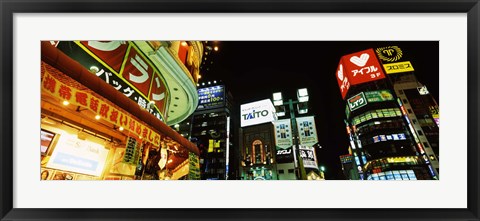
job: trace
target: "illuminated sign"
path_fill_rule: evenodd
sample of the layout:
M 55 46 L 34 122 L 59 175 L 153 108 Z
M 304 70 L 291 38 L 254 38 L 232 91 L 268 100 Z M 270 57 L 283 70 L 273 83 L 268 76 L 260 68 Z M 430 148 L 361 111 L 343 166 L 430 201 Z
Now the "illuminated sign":
M 275 113 L 275 109 L 270 99 L 266 99 L 259 101 L 240 105 L 241 111 L 240 115 L 241 121 L 241 127 L 249 126 L 268 122 L 272 122 L 278 119 L 277 118 Z
M 219 85 L 217 86 L 213 86 L 211 87 L 198 89 L 198 90 L 199 101 L 197 109 L 208 109 L 225 106 L 224 105 L 224 87 L 223 85 Z
M 376 58 L 376 56 L 372 48 L 362 51 L 343 56 L 340 61 L 336 74 L 338 84 L 340 88 L 342 97 L 344 99 L 351 85 L 355 85 L 377 80 L 385 78 L 385 74 L 383 72 L 379 62 Z
M 417 90 L 418 90 L 420 95 L 425 95 L 429 94 L 429 92 L 426 86 L 421 86 L 423 87 L 418 87 Z
M 344 65 L 345 63 L 344 72 L 349 78 L 351 84 L 353 85 L 360 84 L 381 79 L 386 78 L 372 48 L 366 50 L 344 56 Z
M 339 87 L 341 91 L 342 99 L 345 99 L 345 97 L 350 87 L 350 83 L 347 74 L 344 69 L 343 58 L 343 56 L 340 60 L 339 66 L 337 68 L 336 76 Z
M 189 152 L 189 171 L 188 176 L 189 180 L 199 180 L 200 178 L 200 165 L 199 158 L 195 153 Z M 226 173 L 228 174 L 228 170 Z
M 288 149 L 277 150 L 277 153 L 276 151 L 277 156 L 280 155 L 288 155 L 292 153 L 292 149 L 290 148 Z
M 293 145 L 292 136 L 292 130 L 291 126 L 290 119 L 286 119 L 282 120 L 279 120 L 274 122 L 275 130 L 275 139 L 277 151 L 279 149 L 283 149 L 291 147 Z
M 47 167 L 57 169 L 81 173 L 97 176 L 101 176 L 107 156 L 109 151 L 99 144 L 86 140 L 79 140 L 76 135 L 64 133 L 59 136 L 60 137 L 50 159 L 47 164 Z
M 377 91 L 368 91 L 364 92 L 365 94 L 365 96 L 368 102 L 381 102 L 394 100 L 393 97 L 393 96 L 389 90 L 379 90 Z
M 399 60 L 402 58 L 403 54 L 402 50 L 397 46 L 388 46 L 386 47 L 376 48 L 376 50 L 375 50 L 378 56 L 382 61 L 389 62 L 394 62 Z
M 373 142 L 376 143 L 384 141 L 397 140 L 405 140 L 407 139 L 404 133 L 400 133 L 398 134 L 384 135 L 380 135 L 372 137 Z
M 318 142 L 318 140 L 315 123 L 313 115 L 309 117 L 304 117 L 296 118 L 297 124 L 297 128 L 299 136 L 299 140 L 301 145 L 312 146 Z
M 139 155 L 138 154 L 139 149 L 137 148 L 139 145 L 136 139 L 132 137 L 128 137 L 122 162 L 125 163 L 133 165 L 135 165 L 137 164 Z
M 108 84 L 135 102 L 141 107 L 148 110 L 152 114 L 159 119 L 164 120 L 166 108 L 166 100 L 168 100 L 168 90 L 162 75 L 155 65 L 131 42 L 127 41 L 62 41 L 58 44 L 57 48 L 89 70 Z M 150 100 L 154 102 L 154 107 L 150 109 L 149 104 Z
M 367 100 L 363 92 L 360 93 L 352 97 L 347 100 L 347 103 L 351 111 L 357 110 L 358 109 L 362 107 L 367 105 Z
M 342 155 L 340 156 L 340 160 L 342 164 L 351 163 L 352 163 L 353 159 L 353 156 L 350 154 L 346 155 Z
M 158 146 L 160 145 L 160 135 L 131 117 L 127 114 L 102 100 L 98 97 L 73 87 L 64 84 L 57 79 L 46 70 L 44 70 L 44 75 L 41 86 L 43 94 L 45 92 L 64 101 L 68 101 L 69 103 L 79 107 L 87 109 L 98 115 L 103 119 L 114 125 L 121 127 L 135 135 L 142 138 L 146 141 Z
M 289 163 L 294 161 L 292 144 L 293 145 L 292 135 L 292 131 L 290 119 L 286 119 L 282 120 L 278 120 L 274 122 L 275 132 L 276 155 L 276 159 L 277 163 Z
M 414 69 L 410 61 L 404 61 L 406 62 L 401 62 L 385 64 L 383 65 L 385 70 L 387 74 L 392 74 L 396 73 L 409 72 L 414 71 Z
M 318 169 L 317 161 L 316 158 L 315 151 L 313 147 L 300 146 L 299 149 L 299 155 L 302 159 L 303 163 L 303 166 L 306 168 L 311 168 Z

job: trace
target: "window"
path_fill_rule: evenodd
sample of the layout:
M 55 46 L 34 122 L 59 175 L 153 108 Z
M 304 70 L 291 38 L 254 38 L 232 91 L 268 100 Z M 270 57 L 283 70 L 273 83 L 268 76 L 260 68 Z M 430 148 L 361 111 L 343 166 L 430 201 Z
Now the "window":
M 412 119 L 413 124 L 417 124 L 417 120 L 416 119 Z
M 294 169 L 288 169 L 288 173 L 294 173 Z
M 408 113 L 411 114 L 412 114 L 412 110 L 411 109 L 407 109 Z
M 404 94 L 403 90 L 398 90 L 399 95 L 400 94 Z
M 424 147 L 429 147 L 429 146 L 427 142 L 423 142 Z
M 284 174 L 284 170 L 279 170 L 278 173 L 280 174 Z
M 403 103 L 406 104 L 408 104 L 408 100 L 404 99 L 403 98 Z
M 418 134 L 418 135 L 423 136 L 424 135 L 421 130 L 417 130 Z

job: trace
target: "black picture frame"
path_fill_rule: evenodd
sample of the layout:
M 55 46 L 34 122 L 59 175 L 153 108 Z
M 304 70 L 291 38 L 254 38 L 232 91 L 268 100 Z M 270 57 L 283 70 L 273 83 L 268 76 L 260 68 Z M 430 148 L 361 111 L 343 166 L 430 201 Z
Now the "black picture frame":
M 368 220 L 389 220 L 479 220 L 479 161 L 480 157 L 478 149 L 479 133 L 478 105 L 479 97 L 479 18 L 480 6 L 478 0 L 415 0 L 409 1 L 387 0 L 382 1 L 372 0 L 305 0 L 301 1 L 289 0 L 226 1 L 214 0 L 147 0 L 141 1 L 123 0 L 76 1 L 54 0 L 0 0 L 1 18 L 0 66 L 1 98 L 1 127 L 0 138 L 2 146 L 0 150 L 1 156 L 0 184 L 1 188 L 0 213 L 1 220 L 116 220 L 209 220 L 213 219 L 252 220 Z M 100 13 L 151 13 L 155 12 L 168 13 L 176 12 L 201 13 L 207 12 L 242 13 L 248 12 L 259 13 L 367 13 L 467 13 L 468 35 L 468 141 L 468 208 L 464 209 L 274 209 L 168 209 L 27 209 L 13 208 L 13 133 L 13 117 L 14 113 L 12 107 L 14 97 L 13 90 L 13 17 L 14 13 L 81 13 L 79 12 Z

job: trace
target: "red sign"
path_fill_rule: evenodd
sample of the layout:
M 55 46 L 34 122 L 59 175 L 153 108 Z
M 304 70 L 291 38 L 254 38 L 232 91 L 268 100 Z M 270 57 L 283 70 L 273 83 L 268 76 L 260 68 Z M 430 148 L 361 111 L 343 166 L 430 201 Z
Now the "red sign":
M 385 74 L 384 74 L 380 64 L 375 55 L 374 49 L 368 49 L 363 51 L 362 51 L 343 56 L 340 61 L 339 67 L 337 69 L 337 79 L 342 95 L 343 100 L 350 86 L 351 85 L 355 85 L 377 80 L 385 78 Z
M 366 50 L 344 56 L 345 67 L 347 74 L 350 78 L 351 85 L 354 85 L 368 82 L 385 78 L 385 75 L 382 70 L 381 66 L 378 61 L 372 48 Z
M 341 92 L 342 98 L 344 99 L 350 87 L 350 83 L 346 72 L 345 71 L 345 66 L 343 63 L 343 56 L 340 60 L 339 66 L 337 68 L 336 76 Z
M 161 113 L 165 113 L 165 99 L 168 95 L 167 93 L 166 86 L 157 74 L 155 74 L 151 88 L 150 94 L 148 98 L 151 100 L 149 101 L 154 101 L 156 105 Z
M 124 69 L 122 74 L 123 78 L 130 82 L 136 89 L 145 95 L 148 95 L 148 93 L 153 74 L 154 74 L 154 70 L 144 58 L 135 50 L 130 50 Z
M 95 55 L 118 73 L 119 72 L 127 50 L 128 46 L 127 41 L 81 41 L 80 43 L 84 46 Z

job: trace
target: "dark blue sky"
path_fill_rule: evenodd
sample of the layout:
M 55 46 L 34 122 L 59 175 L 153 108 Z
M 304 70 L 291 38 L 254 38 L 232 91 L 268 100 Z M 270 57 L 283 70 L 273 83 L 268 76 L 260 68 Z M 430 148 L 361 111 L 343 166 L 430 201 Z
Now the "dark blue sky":
M 359 42 L 345 41 L 332 42 L 328 41 L 224 41 L 218 42 L 219 50 L 207 57 L 206 65 L 202 68 L 202 82 L 217 80 L 222 80 L 226 85 L 233 95 L 236 109 L 242 104 L 272 97 L 273 92 L 281 91 L 285 100 L 290 98 L 296 100 L 296 89 L 307 87 L 310 99 L 309 104 L 310 109 L 308 115 L 315 115 L 319 141 L 323 149 L 317 150 L 319 164 L 327 166 L 327 179 L 341 179 L 341 168 L 339 155 L 347 154 L 348 142 L 345 126 L 343 122 L 345 115 L 345 105 L 342 99 L 335 75 L 336 70 L 341 56 L 371 48 L 390 46 L 399 46 L 403 52 L 402 60 L 411 62 L 415 69 L 415 73 L 419 81 L 427 86 L 430 92 L 436 99 L 439 104 L 439 46 L 438 41 L 427 41 L 375 42 L 363 41 Z

